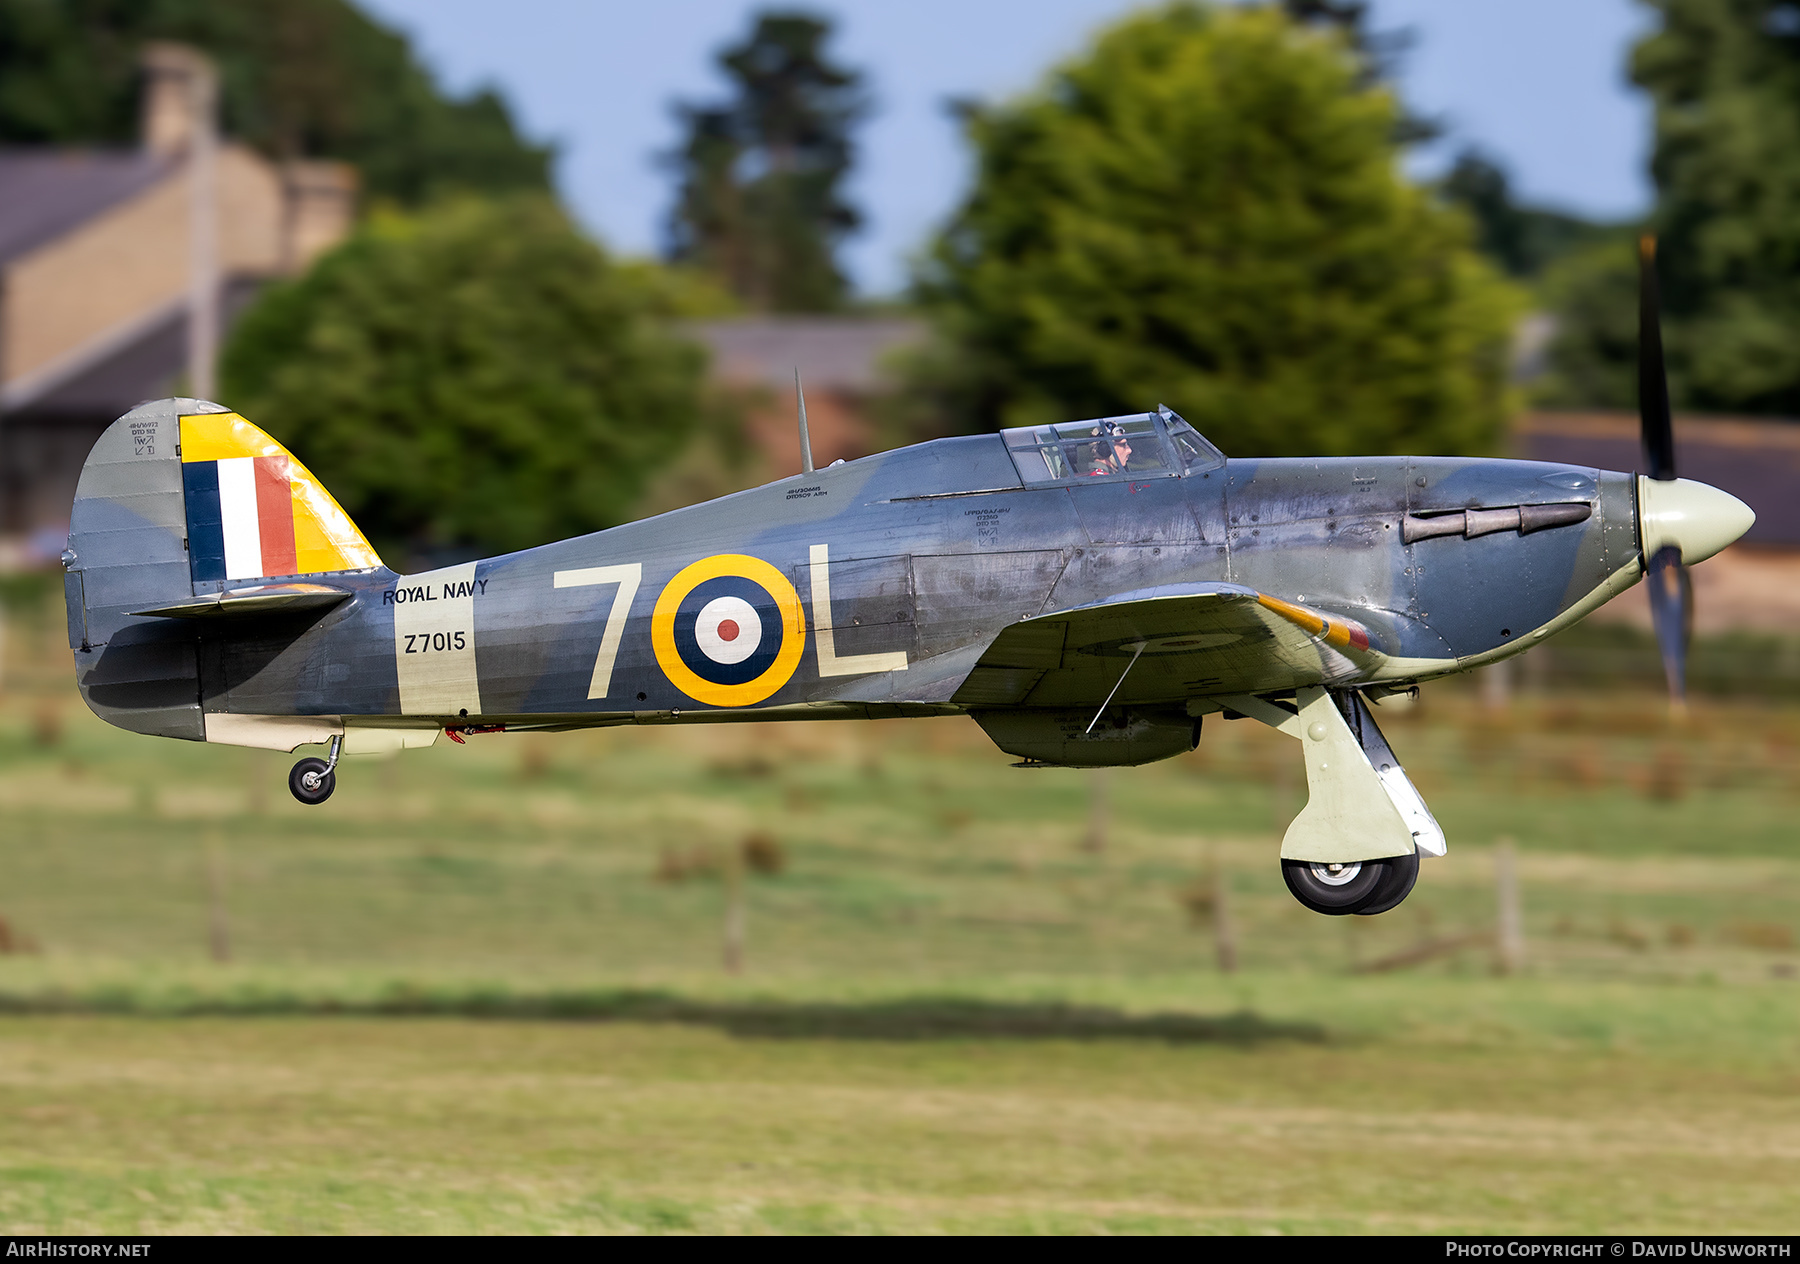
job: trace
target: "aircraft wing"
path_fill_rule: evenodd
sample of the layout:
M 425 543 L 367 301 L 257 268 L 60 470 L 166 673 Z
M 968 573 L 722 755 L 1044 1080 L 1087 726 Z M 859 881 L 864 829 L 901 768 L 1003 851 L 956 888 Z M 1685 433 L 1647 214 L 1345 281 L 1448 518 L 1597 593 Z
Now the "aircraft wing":
M 1260 693 L 1342 681 L 1360 675 L 1382 657 L 1366 627 L 1344 616 L 1276 598 L 1238 584 L 1210 583 L 1159 587 L 1120 594 L 1104 601 L 1024 619 L 1003 629 L 951 699 L 971 707 L 1099 707 L 1117 685 L 1115 704 L 1171 703 L 1208 695 Z

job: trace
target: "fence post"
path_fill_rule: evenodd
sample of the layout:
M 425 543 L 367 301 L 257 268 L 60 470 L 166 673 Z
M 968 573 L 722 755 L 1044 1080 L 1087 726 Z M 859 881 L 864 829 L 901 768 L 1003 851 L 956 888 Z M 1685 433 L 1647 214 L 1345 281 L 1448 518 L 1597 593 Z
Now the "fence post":
M 745 878 L 746 858 L 743 843 L 735 842 L 726 848 L 725 868 L 726 906 L 724 924 L 723 967 L 731 975 L 741 974 L 744 966 L 744 944 L 746 935 Z
M 211 959 L 219 963 L 229 962 L 231 958 L 229 925 L 226 904 L 226 879 L 222 837 L 219 830 L 208 830 L 206 837 L 206 848 L 209 895 L 209 943 Z
M 1235 973 L 1237 966 L 1237 941 L 1230 903 L 1228 873 L 1222 862 L 1213 865 L 1213 904 L 1215 944 L 1219 969 L 1224 974 Z
M 1517 870 L 1517 859 L 1513 841 L 1509 838 L 1500 838 L 1495 847 L 1495 864 L 1498 910 L 1497 936 L 1498 970 L 1503 976 L 1521 973 L 1525 963 L 1525 944 Z
M 1105 768 L 1094 768 L 1089 773 L 1090 810 L 1087 831 L 1082 844 L 1083 850 L 1096 854 L 1105 851 L 1107 842 L 1110 806 L 1109 798 L 1111 770 Z
M 1491 712 L 1502 712 L 1510 707 L 1516 659 L 1504 659 L 1487 666 L 1481 673 L 1481 694 L 1484 708 Z

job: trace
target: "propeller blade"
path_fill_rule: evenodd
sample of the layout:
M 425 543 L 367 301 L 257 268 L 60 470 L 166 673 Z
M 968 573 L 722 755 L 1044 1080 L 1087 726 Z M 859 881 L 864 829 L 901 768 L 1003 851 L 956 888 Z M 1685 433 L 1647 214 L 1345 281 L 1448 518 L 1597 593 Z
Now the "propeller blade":
M 1685 702 L 1685 667 L 1693 620 L 1693 592 L 1687 568 L 1682 562 L 1678 545 L 1666 545 L 1651 557 L 1646 578 L 1652 615 L 1671 700 L 1678 707 Z
M 1655 265 L 1656 240 L 1647 234 L 1639 239 L 1640 288 L 1639 321 L 1638 391 L 1642 441 L 1648 464 L 1648 477 L 1665 482 L 1676 478 L 1672 421 L 1660 327 L 1660 300 Z
M 1641 433 L 1650 479 L 1662 482 L 1677 479 L 1671 411 L 1660 325 L 1660 297 L 1655 265 L 1656 240 L 1648 233 L 1639 239 L 1639 329 L 1638 390 Z M 1651 611 L 1671 700 L 1678 714 L 1685 706 L 1685 668 L 1693 621 L 1693 588 L 1678 545 L 1668 543 L 1647 559 L 1646 575 Z

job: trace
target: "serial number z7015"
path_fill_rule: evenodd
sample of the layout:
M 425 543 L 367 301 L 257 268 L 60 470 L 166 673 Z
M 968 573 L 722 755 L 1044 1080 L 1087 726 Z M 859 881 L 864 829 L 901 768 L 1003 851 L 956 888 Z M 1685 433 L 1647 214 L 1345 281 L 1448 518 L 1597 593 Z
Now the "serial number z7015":
M 409 634 L 405 634 L 404 654 L 454 651 L 467 648 L 467 633 L 463 629 L 458 631 Z

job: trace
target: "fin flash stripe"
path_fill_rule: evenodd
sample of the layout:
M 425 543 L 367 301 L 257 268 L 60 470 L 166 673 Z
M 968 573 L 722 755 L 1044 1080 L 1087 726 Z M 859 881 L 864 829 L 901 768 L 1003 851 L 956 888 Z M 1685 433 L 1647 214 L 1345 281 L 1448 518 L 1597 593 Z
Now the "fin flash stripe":
M 235 413 L 191 414 L 180 418 L 181 455 L 192 577 L 196 582 L 268 578 L 372 568 L 381 564 L 374 550 L 324 486 L 274 439 Z

